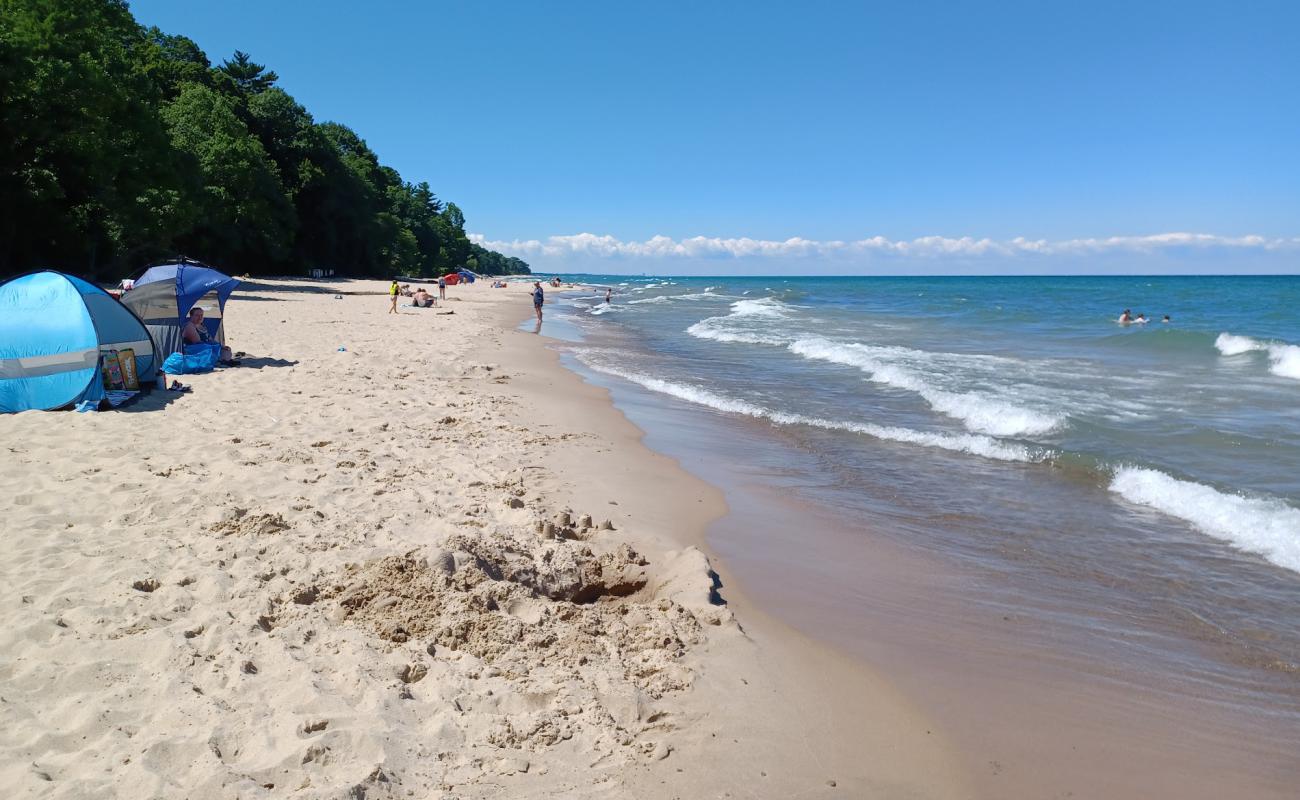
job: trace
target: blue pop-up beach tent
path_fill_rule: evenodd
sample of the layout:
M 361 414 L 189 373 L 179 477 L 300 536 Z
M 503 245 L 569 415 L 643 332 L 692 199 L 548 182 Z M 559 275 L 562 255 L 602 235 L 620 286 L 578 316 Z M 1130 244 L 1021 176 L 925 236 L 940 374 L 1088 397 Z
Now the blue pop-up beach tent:
M 51 270 L 23 275 L 0 284 L 0 412 L 56 409 L 86 400 L 95 401 L 104 396 L 99 357 L 103 351 L 133 349 L 138 379 L 144 384 L 155 379 L 156 362 L 153 343 L 142 321 L 104 290 L 78 278 Z
M 145 322 L 162 355 L 180 352 L 182 347 L 181 332 L 191 309 L 197 306 L 204 308 L 204 324 L 213 340 L 224 343 L 223 319 L 225 302 L 241 282 L 203 264 L 185 260 L 179 260 L 150 267 L 134 283 L 134 288 L 124 295 L 122 302 L 129 307 Z

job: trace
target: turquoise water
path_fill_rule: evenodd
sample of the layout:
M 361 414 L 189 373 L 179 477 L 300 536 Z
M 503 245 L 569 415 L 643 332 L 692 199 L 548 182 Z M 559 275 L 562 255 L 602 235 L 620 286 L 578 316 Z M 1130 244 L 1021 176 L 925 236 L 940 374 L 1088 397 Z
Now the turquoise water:
M 1031 595 L 1070 611 L 1082 627 L 1139 629 L 1206 642 L 1226 664 L 1264 669 L 1293 695 L 1300 656 L 1300 366 L 1300 277 L 835 278 L 640 278 L 565 276 L 600 288 L 558 300 L 552 311 L 584 331 L 572 355 L 617 387 L 652 394 L 710 417 L 730 436 L 768 438 L 800 454 L 800 494 L 845 514 L 883 520 L 908 543 L 1003 577 L 1017 589 L 999 602 L 1022 603 Z M 1145 325 L 1119 325 L 1116 318 L 1126 307 L 1153 320 Z M 614 287 L 613 303 L 603 303 L 604 287 Z

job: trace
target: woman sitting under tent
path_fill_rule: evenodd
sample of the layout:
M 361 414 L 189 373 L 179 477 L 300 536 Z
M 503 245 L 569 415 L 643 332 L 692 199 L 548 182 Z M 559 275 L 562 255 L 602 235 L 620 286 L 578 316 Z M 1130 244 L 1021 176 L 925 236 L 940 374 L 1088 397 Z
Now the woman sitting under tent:
M 184 343 L 184 351 L 186 355 L 193 355 L 208 349 L 218 350 L 218 357 L 215 361 L 224 366 L 238 366 L 239 362 L 234 359 L 230 348 L 213 340 L 203 323 L 204 311 L 201 307 L 196 306 L 190 310 L 187 323 L 182 330 L 182 339 Z

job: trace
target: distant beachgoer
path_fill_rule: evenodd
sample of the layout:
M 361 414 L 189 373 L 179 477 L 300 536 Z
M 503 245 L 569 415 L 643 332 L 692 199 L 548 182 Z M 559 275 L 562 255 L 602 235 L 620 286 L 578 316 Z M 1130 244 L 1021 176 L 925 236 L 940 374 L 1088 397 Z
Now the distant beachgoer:
M 532 292 L 532 297 L 537 319 L 539 323 L 542 321 L 543 315 L 544 292 L 540 282 L 534 282 L 534 288 Z
M 612 289 L 607 288 L 605 296 L 605 303 L 607 304 L 611 303 L 612 293 Z
M 206 347 L 219 348 L 219 363 L 225 366 L 238 366 L 239 362 L 234 359 L 230 348 L 213 341 L 203 322 L 204 312 L 201 307 L 195 307 L 190 310 L 187 323 L 182 330 L 182 338 L 186 346 L 185 349 L 187 353 L 194 349 Z
M 419 287 L 413 296 L 413 306 L 423 308 L 433 307 L 435 304 L 434 298 L 423 287 Z
M 446 300 L 446 282 L 445 277 L 440 277 L 438 282 L 439 294 L 439 300 Z
M 1139 312 L 1137 319 L 1133 320 L 1135 324 L 1147 324 L 1149 321 L 1143 312 Z
M 396 314 L 397 313 L 397 304 L 400 291 L 399 285 L 396 279 L 394 279 L 391 284 L 389 289 L 390 301 L 390 309 L 389 313 Z
M 1127 325 L 1134 321 L 1129 309 L 1125 309 L 1117 320 L 1118 324 Z
M 1172 321 L 1170 316 L 1168 315 L 1164 315 L 1162 319 L 1162 323 L 1171 323 Z

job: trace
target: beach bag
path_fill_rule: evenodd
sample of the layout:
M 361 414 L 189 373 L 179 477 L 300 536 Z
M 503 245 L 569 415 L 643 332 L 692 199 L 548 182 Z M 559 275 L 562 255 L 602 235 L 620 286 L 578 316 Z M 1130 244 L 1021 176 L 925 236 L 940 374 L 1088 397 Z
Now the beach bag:
M 140 388 L 134 349 L 124 348 L 117 351 L 120 371 L 124 389 L 128 391 L 138 391 Z
M 109 350 L 102 354 L 102 371 L 104 388 L 110 390 L 119 390 L 125 388 L 118 350 Z

